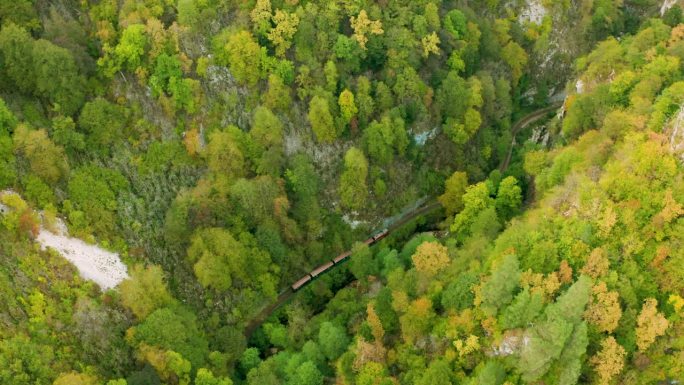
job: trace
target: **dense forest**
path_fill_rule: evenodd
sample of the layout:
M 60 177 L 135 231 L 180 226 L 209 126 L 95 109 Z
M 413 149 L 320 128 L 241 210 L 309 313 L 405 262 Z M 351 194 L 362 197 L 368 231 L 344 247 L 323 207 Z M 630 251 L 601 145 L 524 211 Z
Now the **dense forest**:
M 631 0 L 80 0 L 0 0 L 0 385 L 58 385 L 354 385 L 677 384 L 684 380 L 684 194 L 684 21 L 679 1 Z M 57 249 L 41 247 L 41 234 L 62 232 L 119 255 L 128 272 L 111 288 L 94 281 Z M 280 307 L 272 305 L 301 276 L 349 249 L 350 260 L 296 292 Z M 361 242 L 424 202 L 440 202 L 437 209 L 411 220 L 371 247 Z M 256 323 L 265 308 L 273 311 Z

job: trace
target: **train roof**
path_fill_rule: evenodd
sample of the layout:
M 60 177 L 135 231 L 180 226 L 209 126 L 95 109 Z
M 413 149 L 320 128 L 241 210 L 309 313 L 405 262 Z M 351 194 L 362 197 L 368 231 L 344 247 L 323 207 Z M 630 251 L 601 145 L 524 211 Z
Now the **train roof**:
M 315 269 L 310 272 L 311 275 L 315 277 L 319 275 L 331 267 L 335 265 L 334 264 L 332 261 L 328 261 L 328 262 L 321 265 Z

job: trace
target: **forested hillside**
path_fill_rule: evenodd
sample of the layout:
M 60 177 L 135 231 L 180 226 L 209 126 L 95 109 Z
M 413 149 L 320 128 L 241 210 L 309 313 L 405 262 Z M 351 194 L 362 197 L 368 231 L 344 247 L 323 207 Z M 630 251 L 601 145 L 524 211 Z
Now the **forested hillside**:
M 108 385 L 429 384 L 673 384 L 684 379 L 684 255 L 679 248 L 683 231 L 684 24 L 678 2 L 646 0 L 530 0 L 526 1 L 328 0 L 0 0 L 0 384 Z M 115 287 L 101 286 L 67 255 L 41 246 L 40 234 L 65 232 L 118 254 L 127 268 L 126 278 Z M 351 259 L 292 295 L 282 307 L 273 305 L 295 280 L 348 249 Z M 421 202 L 439 202 L 440 208 L 405 224 L 373 247 L 360 243 Z M 256 317 L 265 309 L 274 311 L 264 322 Z

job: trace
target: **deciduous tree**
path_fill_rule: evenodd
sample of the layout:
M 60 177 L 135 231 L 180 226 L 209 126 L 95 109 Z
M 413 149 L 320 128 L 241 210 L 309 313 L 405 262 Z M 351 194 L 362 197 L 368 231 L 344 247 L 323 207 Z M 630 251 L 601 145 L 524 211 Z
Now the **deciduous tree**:
M 467 173 L 456 171 L 445 182 L 445 193 L 441 195 L 437 198 L 446 211 L 447 215 L 453 215 L 463 209 L 463 201 L 462 199 L 468 185 L 468 180 Z
M 613 336 L 609 336 L 601 342 L 601 350 L 596 353 L 590 360 L 591 363 L 598 377 L 598 383 L 601 385 L 607 385 L 611 383 L 613 378 L 621 373 L 624 366 L 624 361 L 626 354 L 625 349 L 617 342 Z
M 357 17 L 352 16 L 350 19 L 350 23 L 354 31 L 353 37 L 358 43 L 361 48 L 365 50 L 368 39 L 368 35 L 373 34 L 378 35 L 383 34 L 382 23 L 380 20 L 371 20 L 368 16 L 365 10 L 361 10 L 357 16 Z
M 432 277 L 449 265 L 450 259 L 448 255 L 448 251 L 446 247 L 437 242 L 423 242 L 416 250 L 412 257 L 413 263 L 417 271 L 428 277 Z
M 644 301 L 640 314 L 637 319 L 636 340 L 639 351 L 643 352 L 647 350 L 650 345 L 654 342 L 657 337 L 665 334 L 665 332 L 669 326 L 669 322 L 657 309 L 657 299 L 649 298 Z
M 351 209 L 359 209 L 365 205 L 368 192 L 367 184 L 368 170 L 368 163 L 362 151 L 353 147 L 346 152 L 344 160 L 344 170 L 340 178 L 340 193 L 342 204 Z
M 330 112 L 328 103 L 326 99 L 319 96 L 315 96 L 310 100 L 308 115 L 308 119 L 318 143 L 330 143 L 336 139 L 338 134 L 332 116 Z
M 126 279 L 120 284 L 121 298 L 122 303 L 134 313 L 138 319 L 142 320 L 155 310 L 170 305 L 174 302 L 168 291 L 165 283 L 163 279 L 164 274 L 161 268 L 155 265 L 150 265 L 146 267 L 139 264 L 133 267 L 130 272 L 130 278 Z

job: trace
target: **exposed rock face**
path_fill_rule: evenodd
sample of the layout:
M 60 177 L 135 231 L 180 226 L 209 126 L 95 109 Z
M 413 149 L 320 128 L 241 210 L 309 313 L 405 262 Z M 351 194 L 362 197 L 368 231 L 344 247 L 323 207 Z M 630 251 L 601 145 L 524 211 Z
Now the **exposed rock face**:
M 502 341 L 497 345 L 492 346 L 491 350 L 487 355 L 494 356 L 506 356 L 519 353 L 521 349 L 529 344 L 529 337 L 524 333 L 522 329 L 514 329 L 506 332 L 503 337 Z
M 680 107 L 678 114 L 671 120 L 671 121 L 666 128 L 665 131 L 668 135 L 670 147 L 670 150 L 677 155 L 684 162 L 684 105 Z
M 675 5 L 676 4 L 678 0 L 664 0 L 661 6 L 660 11 L 660 15 L 661 17 L 664 16 L 665 12 Z
M 520 14 L 518 19 L 520 23 L 528 22 L 540 25 L 547 13 L 547 10 L 539 0 L 529 0 L 527 3 L 527 7 L 522 10 Z

